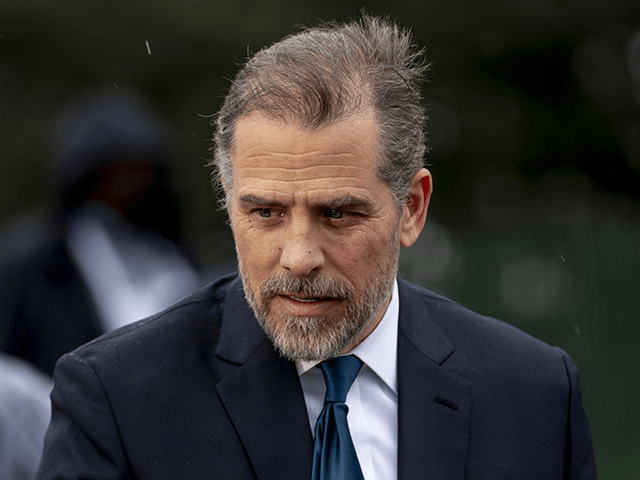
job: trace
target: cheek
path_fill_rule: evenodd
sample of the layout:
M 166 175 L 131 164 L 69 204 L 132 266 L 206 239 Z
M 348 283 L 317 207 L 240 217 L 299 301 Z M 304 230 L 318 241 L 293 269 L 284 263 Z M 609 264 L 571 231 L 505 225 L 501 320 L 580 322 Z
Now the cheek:
M 379 242 L 377 236 L 375 239 L 369 238 L 353 238 L 348 241 L 341 241 L 334 243 L 332 250 L 332 256 L 337 267 L 346 277 L 352 279 L 353 284 L 359 284 L 368 276 L 368 272 L 373 269 L 381 253 L 386 253 L 386 246 Z
M 255 277 L 266 277 L 277 263 L 282 253 L 282 247 L 273 239 L 263 233 L 257 233 L 250 231 L 239 231 L 235 237 L 236 246 L 239 259 L 242 261 L 245 271 Z

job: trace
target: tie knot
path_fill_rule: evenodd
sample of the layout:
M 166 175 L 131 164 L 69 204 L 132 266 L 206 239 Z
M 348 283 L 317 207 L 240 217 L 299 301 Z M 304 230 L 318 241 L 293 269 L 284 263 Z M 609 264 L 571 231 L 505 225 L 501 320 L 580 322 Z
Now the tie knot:
M 321 366 L 325 379 L 327 387 L 325 398 L 325 403 L 330 402 L 345 402 L 349 390 L 363 364 L 361 360 L 352 355 L 347 355 L 330 359 L 322 363 Z

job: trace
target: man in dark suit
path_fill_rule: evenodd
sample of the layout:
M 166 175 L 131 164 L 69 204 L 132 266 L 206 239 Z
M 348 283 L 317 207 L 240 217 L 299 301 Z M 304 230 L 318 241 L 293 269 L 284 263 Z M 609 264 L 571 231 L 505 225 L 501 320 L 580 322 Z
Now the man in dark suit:
M 238 74 L 218 116 L 214 158 L 237 246 L 240 274 L 223 278 L 157 315 L 97 339 L 61 359 L 56 369 L 52 417 L 38 478 L 93 479 L 335 479 L 595 479 L 596 475 L 589 426 L 582 404 L 577 369 L 567 354 L 496 320 L 481 316 L 396 276 L 399 249 L 413 244 L 424 226 L 432 185 L 430 173 L 423 166 L 424 144 L 419 84 L 427 68 L 405 32 L 389 22 L 365 16 L 360 22 L 314 28 L 289 37 L 254 55 Z M 335 465 L 349 470 L 347 478 L 326 472 Z

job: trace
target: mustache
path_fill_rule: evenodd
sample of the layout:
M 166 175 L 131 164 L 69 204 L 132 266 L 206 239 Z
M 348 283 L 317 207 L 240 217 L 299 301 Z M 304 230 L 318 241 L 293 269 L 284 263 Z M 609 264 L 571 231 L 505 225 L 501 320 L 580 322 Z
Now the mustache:
M 291 295 L 308 297 L 313 298 L 336 298 L 344 300 L 350 300 L 354 297 L 354 293 L 346 283 L 340 280 L 330 278 L 320 275 L 300 277 L 292 274 L 283 273 L 268 278 L 259 288 L 259 294 L 263 301 L 268 301 L 279 295 Z

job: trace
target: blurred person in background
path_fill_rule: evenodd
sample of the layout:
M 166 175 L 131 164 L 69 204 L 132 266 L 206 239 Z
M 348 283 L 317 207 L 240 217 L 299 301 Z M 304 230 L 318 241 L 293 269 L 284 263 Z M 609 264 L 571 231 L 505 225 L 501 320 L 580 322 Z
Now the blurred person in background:
M 29 480 L 33 478 L 42 452 L 44 437 L 50 418 L 50 407 L 49 394 L 51 390 L 51 380 L 24 360 L 0 353 L 0 480 Z
M 55 164 L 54 178 L 60 209 L 41 221 L 25 221 L 10 232 L 15 248 L 5 251 L 0 266 L 0 349 L 28 360 L 44 372 L 51 374 L 56 361 L 61 355 L 106 332 L 159 311 L 174 302 L 199 285 L 198 275 L 179 244 L 179 210 L 175 192 L 170 182 L 168 169 L 171 153 L 166 129 L 136 95 L 113 89 L 91 94 L 73 102 L 51 121 L 51 159 Z

